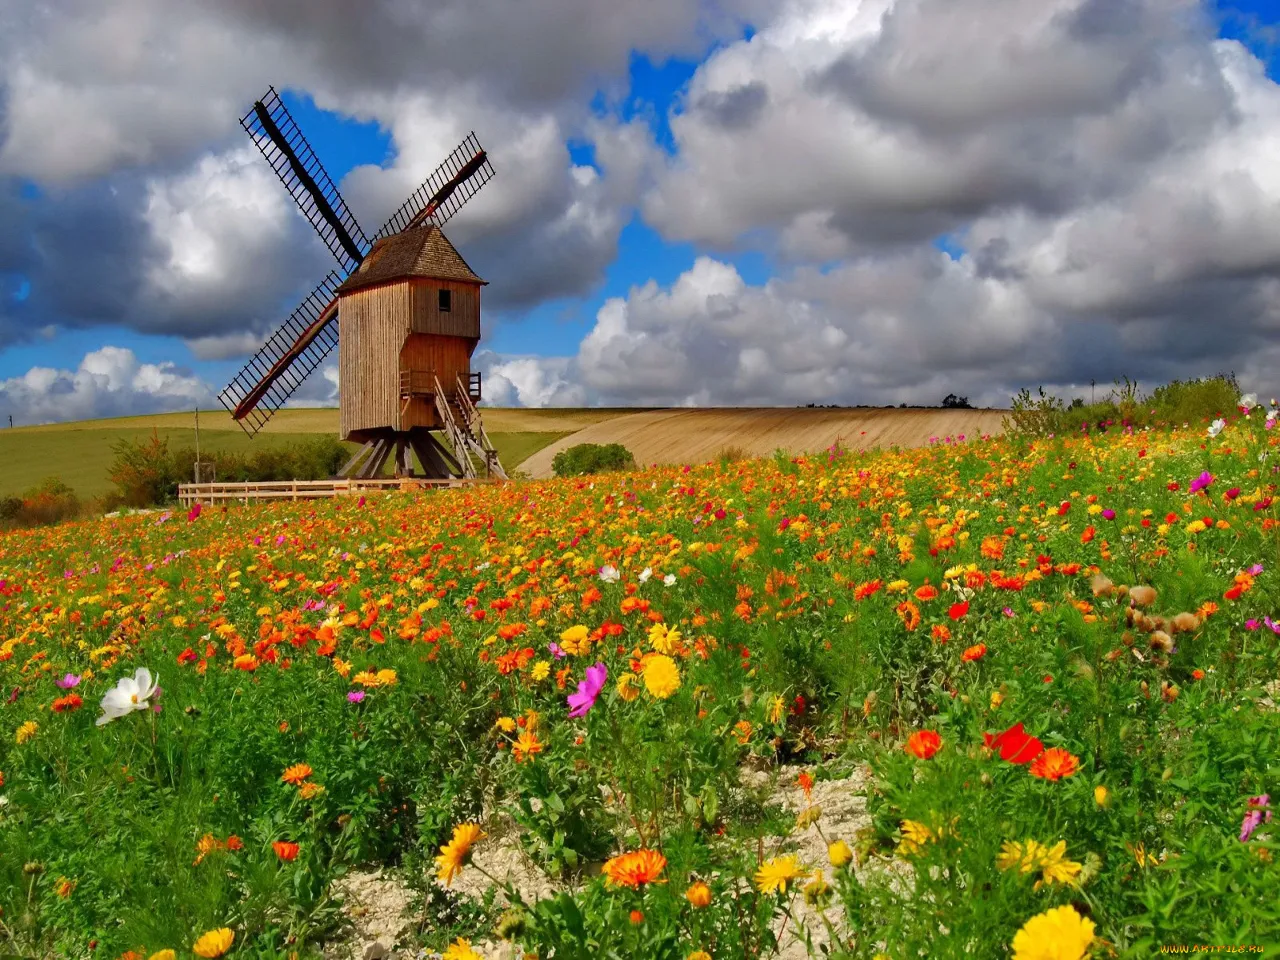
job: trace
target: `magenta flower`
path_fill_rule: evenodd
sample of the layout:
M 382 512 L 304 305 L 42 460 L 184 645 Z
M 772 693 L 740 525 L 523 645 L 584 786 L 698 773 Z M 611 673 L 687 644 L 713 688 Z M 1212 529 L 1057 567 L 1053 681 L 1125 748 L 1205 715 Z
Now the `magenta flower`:
M 1269 808 L 1269 794 L 1264 794 L 1249 798 L 1248 809 L 1241 823 L 1240 842 L 1247 842 L 1253 833 L 1265 822 L 1269 822 L 1272 818 L 1272 812 Z
M 1231 501 L 1235 499 L 1240 495 L 1241 491 L 1239 487 L 1234 487 L 1227 490 L 1224 494 L 1224 499 Z
M 1116 512 L 1112 509 L 1108 508 L 1102 511 L 1102 515 L 1104 519 L 1109 520 L 1114 520 L 1116 516 Z
M 349 702 L 354 704 L 362 702 L 365 698 L 366 694 L 364 690 L 355 690 L 357 691 L 352 691 L 347 694 L 347 699 Z
M 56 681 L 57 686 L 63 689 L 71 689 L 78 685 L 81 679 L 80 676 L 68 673 L 64 676 Z
M 1247 630 L 1253 631 L 1259 629 L 1260 623 L 1255 617 L 1250 619 L 1246 620 L 1244 625 Z
M 1253 565 L 1248 569 L 1248 573 L 1252 576 L 1258 576 L 1263 572 L 1264 568 L 1262 564 L 1258 563 Z
M 560 645 L 553 641 L 548 644 L 548 650 L 553 654 L 556 659 L 562 659 L 568 655 L 566 653 Z
M 586 669 L 586 678 L 579 683 L 577 693 L 569 695 L 567 699 L 568 706 L 572 708 L 568 714 L 571 719 L 583 716 L 594 706 L 604 686 L 607 676 L 607 667 L 601 662 L 597 662 L 595 665 Z
M 201 514 L 202 510 L 202 506 L 198 501 L 190 509 L 187 516 L 188 522 L 194 522 Z
M 1194 494 L 1210 486 L 1214 481 L 1213 475 L 1206 471 L 1190 483 L 1189 491 Z

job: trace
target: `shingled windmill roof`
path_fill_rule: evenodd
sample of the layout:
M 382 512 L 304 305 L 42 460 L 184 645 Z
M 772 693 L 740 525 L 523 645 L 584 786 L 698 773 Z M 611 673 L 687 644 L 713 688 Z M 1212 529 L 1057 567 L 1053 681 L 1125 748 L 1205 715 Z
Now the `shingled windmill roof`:
M 375 284 L 414 277 L 488 284 L 474 273 L 435 223 L 398 233 L 377 242 L 359 266 L 336 290 L 341 294 Z

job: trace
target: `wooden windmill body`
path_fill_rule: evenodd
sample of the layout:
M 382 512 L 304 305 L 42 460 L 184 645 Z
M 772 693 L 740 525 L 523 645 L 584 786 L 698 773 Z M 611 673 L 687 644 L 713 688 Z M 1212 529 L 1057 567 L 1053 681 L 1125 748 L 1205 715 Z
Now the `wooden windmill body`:
M 485 153 L 471 134 L 386 223 L 370 245 L 274 89 L 241 122 L 343 267 L 343 274 L 331 273 L 223 391 L 219 398 L 251 436 L 257 432 L 336 346 L 339 354 L 340 438 L 363 444 L 339 474 L 376 477 L 393 455 L 396 475 L 413 475 L 415 455 L 425 477 L 474 477 L 478 472 L 505 477 L 475 404 L 481 399 L 481 376 L 469 366 L 480 337 L 480 290 L 484 284 L 441 231 L 441 225 L 493 175 Z

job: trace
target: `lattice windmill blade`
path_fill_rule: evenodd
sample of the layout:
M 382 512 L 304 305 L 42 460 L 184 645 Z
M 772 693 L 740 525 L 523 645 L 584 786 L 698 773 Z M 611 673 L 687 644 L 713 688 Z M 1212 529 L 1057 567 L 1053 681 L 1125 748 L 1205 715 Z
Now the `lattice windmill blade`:
M 254 436 L 323 361 L 338 343 L 336 289 L 344 277 L 331 271 L 324 281 L 302 301 L 286 321 L 267 341 L 219 395 L 218 399 L 239 423 L 249 436 Z
M 437 224 L 445 223 L 494 176 L 494 172 L 487 155 L 472 132 L 402 205 L 382 227 L 374 237 L 375 241 L 420 224 L 430 218 Z
M 346 273 L 355 269 L 367 254 L 370 244 L 333 182 L 275 90 L 271 88 L 240 121 L 284 185 Z

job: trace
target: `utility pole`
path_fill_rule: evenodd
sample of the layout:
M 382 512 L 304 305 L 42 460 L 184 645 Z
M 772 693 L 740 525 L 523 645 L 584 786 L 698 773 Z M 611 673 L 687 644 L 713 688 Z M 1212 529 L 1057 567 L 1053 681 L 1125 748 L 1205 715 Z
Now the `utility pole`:
M 1096 380 L 1091 377 L 1091 406 L 1094 402 L 1095 398 L 1094 393 L 1094 389 L 1096 385 Z
M 193 480 L 198 483 L 200 478 L 200 465 L 201 461 L 200 454 L 199 431 L 199 411 L 198 404 L 195 408 L 195 433 L 196 455 L 196 460 Z

